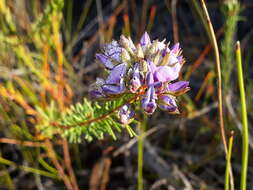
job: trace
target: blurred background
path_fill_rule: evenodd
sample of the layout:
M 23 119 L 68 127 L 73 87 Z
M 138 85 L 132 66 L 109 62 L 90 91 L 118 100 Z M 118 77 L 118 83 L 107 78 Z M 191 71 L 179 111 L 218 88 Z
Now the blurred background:
M 217 80 L 214 54 L 200 2 L 196 0 L 51 0 L 0 0 L 0 189 L 36 189 L 43 190 L 66 189 L 66 182 L 76 179 L 79 189 L 102 190 L 106 189 L 119 190 L 137 190 L 137 147 L 135 138 L 130 138 L 127 132 L 117 133 L 117 141 L 106 135 L 103 140 L 83 141 L 79 143 L 69 143 L 51 133 L 46 137 L 40 133 L 43 114 L 61 112 L 67 107 L 88 98 L 89 85 L 99 77 L 104 76 L 104 68 L 95 61 L 95 53 L 100 51 L 101 47 L 113 39 L 118 40 L 121 34 L 130 36 L 136 44 L 146 30 L 152 39 L 166 40 L 172 43 L 180 42 L 186 62 L 179 78 L 190 81 L 191 90 L 179 98 L 180 115 L 171 115 L 158 111 L 148 118 L 146 136 L 144 146 L 144 189 L 177 189 L 201 189 L 214 190 L 223 189 L 226 161 L 219 128 Z M 241 44 L 249 124 L 249 151 L 248 189 L 253 189 L 252 133 L 253 83 L 252 55 L 253 51 L 253 2 L 249 0 L 208 0 L 206 2 L 218 42 L 221 58 L 225 132 L 228 138 L 234 130 L 232 161 L 235 189 L 239 189 L 241 168 L 241 120 L 240 101 L 236 71 L 235 56 L 235 41 L 240 40 Z M 138 131 L 134 124 L 133 130 Z M 57 118 L 57 113 L 51 117 Z

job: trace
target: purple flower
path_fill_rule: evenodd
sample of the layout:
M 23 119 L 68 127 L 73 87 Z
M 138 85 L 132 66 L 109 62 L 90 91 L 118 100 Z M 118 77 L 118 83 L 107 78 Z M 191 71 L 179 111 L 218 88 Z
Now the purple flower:
M 178 54 L 180 50 L 180 46 L 179 43 L 176 43 L 171 49 L 171 53 L 176 54 Z
M 178 68 L 178 66 L 173 67 L 167 66 L 156 66 L 152 61 L 148 61 L 149 65 L 149 68 L 151 72 L 152 72 L 154 76 L 154 79 L 157 83 L 157 81 L 162 82 L 169 82 L 178 78 L 179 74 L 180 68 Z
M 105 81 L 105 82 L 101 87 L 103 91 L 104 94 L 110 95 L 120 94 L 124 92 L 125 91 L 124 76 L 126 72 L 126 67 L 128 66 L 124 63 L 118 65 L 113 68 L 110 74 Z
M 145 113 L 147 114 L 151 114 L 155 111 L 157 107 L 155 99 L 156 99 L 155 89 L 153 84 L 154 84 L 153 74 L 150 71 L 147 76 L 147 82 L 148 88 L 145 94 L 142 99 L 141 104 L 142 102 L 142 108 L 143 108 Z
M 153 114 L 157 107 L 170 113 L 178 113 L 178 110 L 176 102 L 176 97 L 185 93 L 190 89 L 188 81 L 182 81 L 172 82 L 178 79 L 180 71 L 185 61 L 182 55 L 182 51 L 178 42 L 170 49 L 169 43 L 165 43 L 165 40 L 161 41 L 157 40 L 151 40 L 147 32 L 145 31 L 136 47 L 130 37 L 127 38 L 121 34 L 120 42 L 114 41 L 104 46 L 103 52 L 96 54 L 97 60 L 109 70 L 109 74 L 105 80 L 99 79 L 91 86 L 90 95 L 95 98 L 112 99 L 127 93 L 135 94 L 136 97 L 141 97 L 141 104 L 142 108 L 146 114 Z M 121 123 L 126 124 L 133 116 L 132 111 L 129 111 L 130 105 L 126 104 L 119 111 L 119 116 Z
M 101 98 L 105 97 L 105 96 L 101 87 L 105 82 L 103 79 L 99 78 L 97 78 L 95 83 L 90 86 L 89 90 L 89 94 L 91 97 L 92 98 Z
M 113 41 L 109 44 L 105 45 L 104 50 L 104 55 L 119 63 L 121 62 L 121 55 L 122 49 L 118 43 L 117 41 Z
M 129 89 L 132 93 L 136 93 L 138 90 L 143 84 L 143 80 L 140 73 L 139 65 L 137 62 L 134 66 L 133 70 L 132 79 L 130 81 Z
M 140 44 L 143 50 L 143 52 L 145 52 L 149 45 L 150 46 L 151 45 L 151 41 L 149 36 L 147 32 L 145 32 L 142 36 L 140 40 Z
M 154 77 L 158 80 L 156 81 L 165 82 L 169 82 L 177 79 L 179 75 L 179 71 L 178 67 L 161 66 L 159 66 L 156 71 L 154 75 Z
M 133 111 L 130 109 L 130 105 L 129 104 L 125 104 L 125 105 L 121 107 L 118 113 L 118 116 L 121 123 L 125 125 L 131 122 L 131 120 L 133 120 L 134 115 L 135 115 Z
M 120 64 L 114 67 L 105 81 L 106 84 L 119 84 L 121 79 L 123 78 L 126 72 L 127 64 L 125 63 L 121 63 L 123 64 Z
M 172 92 L 177 92 L 185 89 L 189 86 L 189 82 L 187 81 L 178 81 L 180 82 L 176 82 L 172 84 L 169 84 L 168 86 L 168 90 Z
M 107 95 L 117 95 L 123 93 L 125 90 L 124 82 L 122 78 L 121 81 L 119 85 L 115 84 L 104 84 L 102 87 L 103 93 Z
M 160 95 L 158 102 L 159 102 L 158 104 L 159 108 L 165 111 L 169 112 L 178 113 L 178 111 L 175 97 L 168 95 L 162 95 L 161 97 Z
M 145 32 L 142 36 L 140 40 L 140 45 L 143 47 L 150 44 L 151 42 L 150 38 L 147 32 Z
M 96 53 L 96 57 L 100 62 L 101 63 L 108 69 L 113 69 L 114 66 L 112 62 L 109 58 L 110 57 L 108 57 L 103 54 L 99 54 L 101 53 L 97 54 Z
M 154 86 L 150 86 L 149 88 L 148 86 L 148 89 L 146 93 L 142 99 L 141 104 L 142 102 L 142 108 L 143 108 L 145 113 L 149 115 L 154 113 L 153 112 L 156 110 L 157 107 L 155 99 L 155 93 Z

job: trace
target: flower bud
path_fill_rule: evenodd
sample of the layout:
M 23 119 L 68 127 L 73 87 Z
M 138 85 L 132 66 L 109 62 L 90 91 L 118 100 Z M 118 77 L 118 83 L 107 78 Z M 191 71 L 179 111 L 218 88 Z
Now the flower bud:
M 140 71 L 144 73 L 147 73 L 148 71 L 148 65 L 146 61 L 144 60 L 140 60 L 140 66 L 139 64 L 140 68 Z
M 125 104 L 125 105 L 121 107 L 118 113 L 118 116 L 121 123 L 125 125 L 130 123 L 133 119 L 134 115 L 134 112 L 130 109 L 130 105 L 129 104 Z
M 135 56 L 135 54 L 133 50 L 134 50 L 133 47 L 135 48 L 131 39 L 127 39 L 124 35 L 121 35 L 120 38 L 120 43 L 124 49 L 125 48 L 132 56 Z
M 129 89 L 132 93 L 136 93 L 138 90 L 142 85 L 142 81 L 139 68 L 139 64 L 137 62 L 134 66 L 132 75 L 132 79 L 130 81 Z
M 159 102 L 158 104 L 159 108 L 165 111 L 172 113 L 179 113 L 178 109 L 177 108 L 175 97 L 168 95 L 162 95 L 161 97 L 160 95 L 158 102 Z
M 150 86 L 149 88 L 148 86 L 148 89 L 141 102 L 142 104 L 142 108 L 143 108 L 145 113 L 149 115 L 152 114 L 153 114 L 157 107 L 155 100 L 155 93 L 154 86 Z
M 137 61 L 144 58 L 144 54 L 142 48 L 140 44 L 137 45 L 137 50 L 136 55 Z
M 172 94 L 175 96 L 178 96 L 183 94 L 190 90 L 189 83 L 188 81 L 178 81 L 180 82 L 171 83 L 173 84 L 168 84 L 167 89 L 166 87 L 165 93 Z
M 122 62 L 130 63 L 131 61 L 131 57 L 127 50 L 123 48 L 122 49 Z
M 145 46 L 149 45 L 151 42 L 150 38 L 147 32 L 145 32 L 142 36 L 140 40 L 140 44 L 142 47 Z
M 156 110 L 157 106 L 155 101 L 156 97 L 155 91 L 153 83 L 154 83 L 153 75 L 150 71 L 147 76 L 147 82 L 148 88 L 146 93 L 143 98 L 141 102 L 142 104 L 142 108 L 143 108 L 145 113 L 148 114 L 154 114 L 152 113 Z
M 171 52 L 176 55 L 179 55 L 180 50 L 180 46 L 179 43 L 177 43 L 171 48 Z

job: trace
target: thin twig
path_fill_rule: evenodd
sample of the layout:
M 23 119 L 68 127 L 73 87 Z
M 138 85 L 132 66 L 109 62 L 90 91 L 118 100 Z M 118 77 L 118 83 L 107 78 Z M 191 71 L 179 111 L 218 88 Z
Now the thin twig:
M 177 14 L 176 9 L 177 11 L 176 7 L 177 9 L 176 5 L 177 7 L 177 0 L 172 0 L 171 3 L 172 15 L 172 19 L 173 35 L 174 43 L 180 42 L 179 41 L 178 26 L 177 18 Z
M 52 144 L 48 138 L 45 142 L 47 146 L 48 155 L 51 160 L 53 163 L 56 169 L 57 169 L 60 176 L 63 180 L 67 189 L 69 190 L 73 190 L 72 184 L 71 184 L 69 179 L 67 175 L 65 174 L 64 170 L 61 165 L 57 159 L 55 152 L 53 148 Z
M 226 155 L 227 155 L 227 145 L 225 133 L 224 126 L 223 116 L 223 112 L 222 93 L 222 87 L 221 70 L 219 54 L 219 51 L 216 38 L 214 31 L 209 15 L 208 11 L 205 4 L 204 0 L 201 0 L 201 4 L 204 11 L 204 15 L 206 19 L 208 26 L 209 32 L 210 30 L 212 44 L 214 49 L 216 64 L 217 73 L 218 81 L 218 101 L 219 105 L 218 106 L 219 110 L 220 128 L 222 139 Z
M 204 11 L 204 15 L 206 19 L 208 28 L 209 30 L 210 37 L 214 50 L 216 62 L 216 66 L 218 81 L 218 104 L 219 112 L 220 126 L 220 130 L 224 148 L 226 156 L 226 160 L 228 157 L 228 151 L 226 137 L 224 126 L 223 115 L 223 109 L 222 90 L 222 85 L 221 70 L 219 54 L 219 51 L 216 38 L 214 31 L 209 15 L 208 11 L 205 4 L 204 0 L 201 0 L 201 4 Z M 233 172 L 231 168 L 230 168 L 229 172 L 230 176 L 230 181 L 231 187 L 234 187 L 234 181 Z
M 112 110 L 98 117 L 82 122 L 78 123 L 74 125 L 62 125 L 56 122 L 52 122 L 51 124 L 56 127 L 58 127 L 66 129 L 76 126 L 81 126 L 90 125 L 91 123 L 99 121 L 104 119 L 108 117 L 116 111 L 120 109 L 122 106 L 131 102 L 137 99 L 140 95 L 139 94 L 135 96 L 122 104 L 122 105 L 118 106 Z
M 14 144 L 23 146 L 32 147 L 45 147 L 45 143 L 41 142 L 26 141 L 22 141 L 14 139 L 6 138 L 0 138 L 0 143 L 10 144 Z
M 72 166 L 71 161 L 69 150 L 68 142 L 64 139 L 62 141 L 63 152 L 64 154 L 64 161 L 69 175 L 72 183 L 73 185 L 73 189 L 75 190 L 79 190 L 75 174 Z

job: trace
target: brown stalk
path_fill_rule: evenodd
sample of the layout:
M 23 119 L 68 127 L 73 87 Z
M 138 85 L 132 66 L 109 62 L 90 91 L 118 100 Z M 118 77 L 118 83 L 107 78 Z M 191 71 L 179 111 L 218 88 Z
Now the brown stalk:
M 41 142 L 26 141 L 22 141 L 14 139 L 4 138 L 0 138 L 0 143 L 11 144 L 19 145 L 23 146 L 32 147 L 45 147 L 45 143 Z
M 147 20 L 147 14 L 148 4 L 148 0 L 143 0 L 142 13 L 140 22 L 141 22 L 138 29 L 138 36 L 140 37 L 144 32 Z
M 215 34 L 211 21 L 209 15 L 208 11 L 205 4 L 204 0 L 201 0 L 201 4 L 203 9 L 205 18 L 207 22 L 209 31 L 210 31 L 212 44 L 214 49 L 216 64 L 217 73 L 218 81 L 218 103 L 220 124 L 220 129 L 223 143 L 226 155 L 227 155 L 227 144 L 224 127 L 223 114 L 223 109 L 222 90 L 222 85 L 221 70 L 219 54 L 219 51 Z
M 62 144 L 64 155 L 64 160 L 66 167 L 68 171 L 68 173 L 70 177 L 71 181 L 73 185 L 73 189 L 75 190 L 79 190 L 76 178 L 74 171 L 72 167 L 70 155 L 69 150 L 68 142 L 64 139 L 62 140 Z
M 177 0 L 173 0 L 171 1 L 172 17 L 172 21 L 173 31 L 173 35 L 174 43 L 180 42 L 179 41 L 178 28 L 177 15 L 176 10 L 177 6 L 176 8 L 177 4 Z
M 74 188 L 73 188 L 71 183 L 68 177 L 65 173 L 64 170 L 61 165 L 57 159 L 55 152 L 53 148 L 52 144 L 48 138 L 45 142 L 45 143 L 47 147 L 48 155 L 58 172 L 60 176 L 63 180 L 67 189 L 70 190 L 74 190 Z
M 228 159 L 228 148 L 224 126 L 223 115 L 223 109 L 222 90 L 222 85 L 221 70 L 219 54 L 219 51 L 216 38 L 212 24 L 204 0 L 201 0 L 201 4 L 204 11 L 204 15 L 206 19 L 208 26 L 209 31 L 211 36 L 211 39 L 214 50 L 216 62 L 217 75 L 218 79 L 218 104 L 219 112 L 220 124 L 220 128 L 223 144 L 225 151 L 226 155 L 226 159 Z M 234 181 L 233 172 L 231 168 L 229 170 L 230 180 L 230 184 L 233 189 L 234 186 Z

